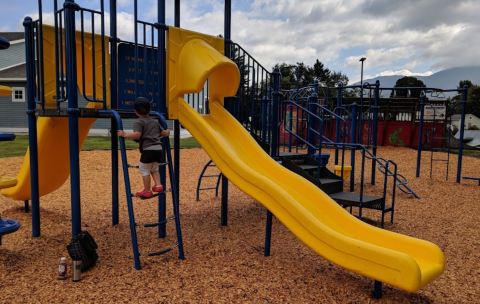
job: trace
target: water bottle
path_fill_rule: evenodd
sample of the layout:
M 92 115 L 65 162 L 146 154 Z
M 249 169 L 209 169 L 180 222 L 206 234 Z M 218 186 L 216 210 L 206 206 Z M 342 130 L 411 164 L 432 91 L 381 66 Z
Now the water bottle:
M 67 275 L 67 264 L 66 257 L 62 257 L 59 264 L 59 279 L 62 280 L 66 279 Z

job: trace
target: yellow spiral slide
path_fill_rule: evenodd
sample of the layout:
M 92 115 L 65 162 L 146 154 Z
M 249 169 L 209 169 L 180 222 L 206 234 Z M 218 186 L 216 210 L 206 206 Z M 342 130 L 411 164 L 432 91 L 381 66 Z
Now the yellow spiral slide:
M 208 36 L 170 27 L 169 32 L 169 43 L 175 45 L 176 51 L 167 52 L 169 59 L 169 118 L 178 118 L 182 124 L 202 146 L 223 174 L 240 189 L 265 206 L 290 230 L 309 247 L 328 260 L 342 267 L 362 275 L 411 292 L 418 290 L 442 274 L 444 270 L 445 260 L 443 253 L 435 244 L 374 227 L 359 220 L 347 212 L 317 187 L 298 175 L 284 168 L 263 151 L 243 127 L 223 107 L 223 97 L 235 95 L 239 82 L 239 72 L 235 64 L 221 54 L 223 44 Z M 210 114 L 200 115 L 183 99 L 183 94 L 191 92 L 200 92 L 207 78 L 210 78 Z

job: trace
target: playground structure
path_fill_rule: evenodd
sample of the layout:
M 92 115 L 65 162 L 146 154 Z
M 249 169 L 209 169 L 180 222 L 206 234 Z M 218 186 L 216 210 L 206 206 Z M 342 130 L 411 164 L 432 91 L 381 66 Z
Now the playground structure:
M 177 237 L 177 242 L 173 247 L 151 254 L 158 255 L 179 247 L 179 258 L 184 258 L 179 217 L 179 156 L 179 122 L 187 129 L 202 146 L 222 173 L 222 185 L 227 179 L 262 204 L 302 241 L 325 258 L 342 267 L 375 280 L 376 297 L 381 297 L 381 281 L 413 293 L 442 274 L 445 264 L 443 252 L 434 244 L 370 226 L 351 215 L 314 184 L 280 165 L 277 160 L 280 156 L 277 124 L 284 124 L 282 113 L 292 116 L 296 109 L 308 116 L 307 141 L 293 131 L 294 119 L 283 127 L 287 135 L 306 145 L 310 154 L 322 160 L 321 148 L 324 137 L 320 117 L 329 115 L 343 122 L 335 125 L 335 140 L 325 142 L 337 148 L 335 163 L 344 166 L 344 149 L 350 149 L 353 160 L 354 150 L 359 149 L 363 155 L 362 168 L 367 157 L 372 159 L 372 167 L 380 165 L 386 178 L 397 175 L 392 161 L 379 162 L 375 155 L 376 143 L 372 154 L 355 140 L 357 123 L 349 130 L 343 113 L 331 111 L 314 102 L 302 105 L 291 99 L 283 103 L 280 91 L 280 72 L 277 68 L 271 74 L 254 60 L 245 62 L 245 50 L 230 41 L 230 1 L 225 1 L 225 39 L 179 29 L 179 1 L 175 1 L 175 27 L 165 26 L 165 7 L 159 4 L 158 23 L 135 20 L 135 42 L 122 42 L 133 50 L 133 72 L 125 83 L 133 84 L 134 90 L 123 88 L 120 79 L 123 58 L 118 57 L 122 45 L 116 34 L 116 11 L 115 0 L 110 5 L 110 38 L 105 35 L 103 0 L 100 12 L 82 8 L 72 0 L 67 0 L 60 10 L 55 2 L 55 27 L 42 25 L 42 10 L 36 22 L 27 17 L 24 22 L 27 54 L 27 88 L 30 143 L 28 151 L 18 177 L 19 185 L 1 192 L 5 195 L 20 200 L 32 200 L 32 237 L 40 236 L 39 197 L 55 190 L 71 175 L 72 236 L 79 235 L 81 222 L 79 162 L 78 153 L 92 123 L 97 118 L 112 119 L 112 224 L 118 224 L 118 139 L 120 144 L 135 263 L 135 268 L 140 269 L 139 252 L 136 242 L 136 222 L 134 217 L 124 140 L 115 136 L 117 130 L 122 129 L 121 118 L 134 118 L 130 102 L 137 96 L 150 96 L 156 112 L 152 113 L 165 127 L 165 118 L 175 120 L 174 165 L 171 158 L 168 140 L 163 141 L 167 159 L 161 171 L 163 185 L 168 165 Z M 204 88 L 208 81 L 208 108 L 202 116 L 185 99 L 185 94 L 199 94 Z M 99 15 L 101 19 L 101 34 L 87 33 L 83 25 L 83 14 Z M 159 237 L 165 236 L 165 195 L 159 195 L 159 221 L 144 227 L 159 227 Z M 245 107 L 245 77 L 264 85 L 252 87 L 250 107 Z M 81 94 L 91 102 L 87 108 L 78 108 L 77 85 Z M 270 156 L 261 148 L 254 136 L 270 143 Z M 151 81 L 147 77 L 147 67 L 157 72 Z M 62 169 L 54 176 L 48 174 L 50 166 Z M 76 16 L 80 15 L 81 31 L 77 32 L 75 26 Z M 139 42 L 138 26 L 143 28 L 143 42 Z M 126 90 L 127 98 L 121 100 L 121 90 Z M 145 37 L 147 32 L 151 33 L 150 45 Z M 308 99 L 315 102 L 315 92 Z M 356 119 L 354 104 L 350 109 Z M 339 169 L 340 179 L 346 171 Z
M 15 232 L 20 228 L 20 224 L 18 221 L 10 219 L 2 219 L 0 215 L 0 247 L 2 244 L 2 239 L 3 235 L 9 234 Z M 17 184 L 16 178 L 3 176 L 0 176 L 0 190 L 8 188 L 13 187 Z M 13 134 L 0 133 L 0 142 L 5 141 L 11 141 L 15 139 L 15 135 Z M 0 86 L 0 96 L 7 96 L 12 94 L 12 89 L 8 87 L 4 86 Z M 9 41 L 2 37 L 0 37 L 0 50 L 7 49 L 10 45 Z

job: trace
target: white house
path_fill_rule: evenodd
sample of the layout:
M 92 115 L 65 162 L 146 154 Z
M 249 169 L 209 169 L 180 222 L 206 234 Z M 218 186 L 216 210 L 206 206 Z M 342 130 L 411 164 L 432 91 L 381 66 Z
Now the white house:
M 466 114 L 465 117 L 465 124 L 464 126 L 467 131 L 473 127 L 476 127 L 480 129 L 480 118 L 472 114 Z M 456 114 L 451 116 L 451 123 L 454 127 L 459 129 L 460 127 L 461 114 Z

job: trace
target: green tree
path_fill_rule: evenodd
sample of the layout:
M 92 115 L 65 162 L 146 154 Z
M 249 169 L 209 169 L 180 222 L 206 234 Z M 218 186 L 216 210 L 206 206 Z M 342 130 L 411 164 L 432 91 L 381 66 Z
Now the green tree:
M 394 87 L 396 88 L 407 87 L 417 87 L 421 88 L 426 86 L 423 82 L 415 77 L 407 76 L 406 76 L 397 80 L 397 81 Z M 414 89 L 410 90 L 404 89 L 403 90 L 399 89 L 397 90 L 392 90 L 390 97 L 408 97 L 419 98 L 422 91 L 422 89 Z
M 324 67 L 324 64 L 317 59 L 316 60 L 313 67 L 314 76 L 322 85 L 326 86 L 327 84 L 328 79 L 330 79 L 330 73 L 331 73 L 329 69 Z

